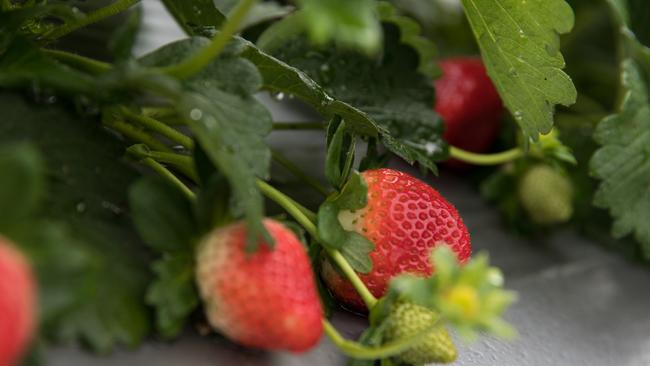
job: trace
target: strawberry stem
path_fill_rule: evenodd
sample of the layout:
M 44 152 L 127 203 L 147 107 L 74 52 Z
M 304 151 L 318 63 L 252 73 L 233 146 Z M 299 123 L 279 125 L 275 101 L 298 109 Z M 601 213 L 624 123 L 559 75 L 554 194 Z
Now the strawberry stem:
M 165 67 L 160 70 L 167 74 L 179 78 L 186 78 L 195 74 L 201 70 L 220 54 L 231 39 L 246 16 L 249 10 L 257 0 L 242 0 L 234 10 L 223 25 L 218 33 L 207 46 L 203 48 L 193 55 L 181 62 L 177 64 Z
M 164 178 L 172 184 L 177 187 L 192 201 L 196 199 L 196 194 L 192 191 L 170 171 L 164 166 L 151 158 L 145 158 L 140 160 L 141 163 L 148 166 L 158 173 Z
M 45 43 L 58 39 L 78 29 L 97 22 L 103 19 L 117 14 L 129 8 L 141 0 L 118 0 L 113 3 L 104 7 L 100 8 L 77 20 L 66 23 L 54 29 L 44 37 Z
M 293 200 L 281 192 L 265 182 L 258 180 L 257 185 L 261 192 L 270 199 L 286 210 L 317 242 L 322 243 L 323 241 L 318 235 L 317 227 L 314 223 L 316 215 L 312 213 L 307 216 L 304 212 L 305 208 L 298 207 Z M 359 294 L 366 305 L 371 310 L 377 302 L 377 300 L 368 289 L 348 262 L 338 250 L 332 249 L 325 245 L 321 244 L 328 254 L 345 274 Z M 308 216 L 309 216 L 313 216 L 311 220 Z
M 272 156 L 273 160 L 297 177 L 324 196 L 328 195 L 328 190 L 323 186 L 314 178 L 307 174 L 295 164 L 280 153 L 276 150 L 272 150 Z
M 115 119 L 104 123 L 107 127 L 134 141 L 142 143 L 153 149 L 160 151 L 171 152 L 172 150 L 166 145 L 161 142 L 144 130 L 124 121 Z
M 479 154 L 460 149 L 450 145 L 449 150 L 450 157 L 464 162 L 476 165 L 500 165 L 514 160 L 524 155 L 523 149 L 515 148 L 501 152 L 492 154 Z
M 144 127 L 156 132 L 189 150 L 192 150 L 194 146 L 194 141 L 189 137 L 166 124 L 148 116 L 138 114 L 131 111 L 127 107 L 122 107 L 120 110 L 121 114 L 129 121 L 140 124 Z
M 107 63 L 90 58 L 65 51 L 49 49 L 41 49 L 42 52 L 65 64 L 86 72 L 97 75 L 111 70 L 111 65 Z
M 426 339 L 426 335 L 433 331 L 441 325 L 438 320 L 430 326 L 410 336 L 391 342 L 385 344 L 378 347 L 369 347 L 357 342 L 349 340 L 344 338 L 328 320 L 323 319 L 323 324 L 325 332 L 332 342 L 348 356 L 357 359 L 380 359 L 395 356 L 415 346 Z

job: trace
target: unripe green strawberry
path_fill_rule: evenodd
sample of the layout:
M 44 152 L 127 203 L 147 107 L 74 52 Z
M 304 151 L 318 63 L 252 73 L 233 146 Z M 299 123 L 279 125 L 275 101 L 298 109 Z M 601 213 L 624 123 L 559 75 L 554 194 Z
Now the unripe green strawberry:
M 551 225 L 565 222 L 571 219 L 573 211 L 572 201 L 573 197 L 573 188 L 570 180 L 552 167 L 543 164 L 539 164 L 532 167 L 524 174 L 519 183 L 518 195 L 521 203 L 533 222 L 542 225 Z
M 246 253 L 246 224 L 239 222 L 220 228 L 209 234 L 201 244 L 197 253 L 197 281 L 207 317 L 212 326 L 230 339 L 246 346 L 270 350 L 287 350 L 295 352 L 305 351 L 317 344 L 322 334 L 322 310 L 310 261 L 303 245 L 292 231 L 277 221 L 265 218 L 264 225 L 275 241 L 275 246 L 272 250 L 263 242 L 255 253 Z
M 415 365 L 422 365 L 432 363 L 450 363 L 456 360 L 457 356 L 457 350 L 443 323 L 425 336 L 424 339 L 411 348 L 395 357 L 398 361 Z M 414 335 L 425 330 L 439 320 L 439 316 L 433 311 L 427 308 L 408 302 L 397 302 L 391 311 L 389 319 L 390 323 L 386 332 L 386 341 L 393 341 Z
M 36 325 L 36 287 L 34 277 L 26 258 L 6 240 L 0 236 L 0 366 L 9 366 L 17 364 L 29 345 Z

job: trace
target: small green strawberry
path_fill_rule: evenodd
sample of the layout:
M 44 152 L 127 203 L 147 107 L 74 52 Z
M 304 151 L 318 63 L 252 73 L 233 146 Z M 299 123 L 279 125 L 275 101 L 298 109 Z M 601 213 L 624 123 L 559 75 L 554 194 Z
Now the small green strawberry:
M 542 225 L 549 225 L 567 222 L 571 217 L 573 213 L 573 208 L 572 204 L 573 196 L 573 188 L 570 180 L 555 169 L 550 166 L 542 164 L 539 164 L 532 167 L 524 174 L 519 183 L 518 195 L 521 203 L 533 222 Z
M 413 347 L 397 356 L 397 361 L 407 363 L 414 365 L 422 365 L 432 363 L 450 363 L 456 360 L 457 356 L 457 350 L 444 325 L 442 324 L 433 330 L 420 342 Z M 439 320 L 439 315 L 433 311 L 425 307 L 408 302 L 399 302 L 394 305 L 389 317 L 389 324 L 386 332 L 385 341 L 392 341 L 412 336 L 431 326 L 435 322 Z

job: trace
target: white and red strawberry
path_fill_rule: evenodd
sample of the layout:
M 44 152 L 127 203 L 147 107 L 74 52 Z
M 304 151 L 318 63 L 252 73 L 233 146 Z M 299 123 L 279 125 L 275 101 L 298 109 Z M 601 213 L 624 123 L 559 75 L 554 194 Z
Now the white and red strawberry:
M 448 245 L 456 254 L 462 263 L 471 255 L 471 246 L 469 233 L 455 207 L 440 195 L 440 193 L 425 183 L 405 173 L 389 169 L 363 171 L 362 176 L 368 187 L 368 200 L 366 208 L 354 211 L 340 211 L 339 220 L 345 229 L 359 233 L 374 243 L 375 247 L 370 254 L 372 262 L 372 271 L 366 274 L 360 274 L 361 279 L 373 295 L 380 297 L 384 295 L 391 278 L 403 273 L 412 273 L 426 276 L 431 275 L 430 252 L 436 245 Z M 335 269 L 329 261 L 325 261 L 322 270 L 323 277 L 331 291 L 343 304 L 356 310 L 365 310 L 365 305 L 349 281 Z

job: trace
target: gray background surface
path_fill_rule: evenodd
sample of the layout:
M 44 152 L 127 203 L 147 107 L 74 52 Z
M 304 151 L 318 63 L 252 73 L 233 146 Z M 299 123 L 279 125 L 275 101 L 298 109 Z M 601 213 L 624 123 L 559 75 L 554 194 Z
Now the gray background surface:
M 534 366 L 550 365 L 563 366 L 607 366 L 611 365 L 632 366 L 650 365 L 650 268 L 627 262 L 614 254 L 605 252 L 571 231 L 560 231 L 542 240 L 532 241 L 514 236 L 503 230 L 497 213 L 485 204 L 476 191 L 460 178 L 443 172 L 440 177 L 428 177 L 429 182 L 456 205 L 472 235 L 475 251 L 489 250 L 492 262 L 504 270 L 508 287 L 519 292 L 520 300 L 506 315 L 506 319 L 515 325 L 521 336 L 514 342 L 504 342 L 490 338 L 482 338 L 474 344 L 458 343 L 460 356 L 455 365 Z M 249 365 L 253 366 L 280 365 L 344 365 L 346 360 L 325 337 L 317 348 L 299 357 L 291 354 L 260 352 L 243 349 L 217 336 L 201 337 L 189 328 L 184 336 L 173 342 L 150 341 L 137 350 L 120 350 L 109 356 L 99 357 L 90 355 L 75 347 L 55 348 L 47 354 L 48 364 L 58 366 L 89 365 L 156 365 L 161 366 L 184 365 Z M 294 159 L 300 166 L 318 176 L 322 175 L 323 137 L 319 132 L 289 132 L 274 133 L 270 138 L 271 144 Z M 139 53 L 143 53 L 171 40 L 184 37 L 156 0 L 144 0 L 145 28 L 138 44 Z M 366 325 L 364 318 L 343 312 L 336 312 L 333 322 L 349 338 L 356 338 Z M 276 119 L 282 121 L 304 120 L 306 115 L 300 108 L 288 108 L 262 94 L 260 98 L 271 108 Z M 278 168 L 276 176 L 286 184 L 292 185 L 291 177 Z M 298 198 L 304 201 L 319 200 L 309 191 L 303 191 Z M 393 162 L 395 167 L 417 175 L 416 170 L 400 162 Z

